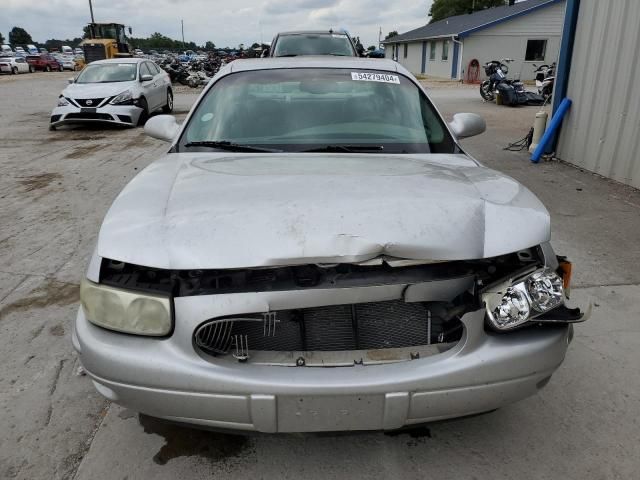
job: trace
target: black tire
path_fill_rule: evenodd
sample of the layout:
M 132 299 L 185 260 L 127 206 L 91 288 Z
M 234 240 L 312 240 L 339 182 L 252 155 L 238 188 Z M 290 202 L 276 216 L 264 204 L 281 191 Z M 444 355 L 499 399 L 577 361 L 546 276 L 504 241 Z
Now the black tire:
M 45 67 L 45 71 L 48 72 L 52 71 L 51 70 L 51 66 L 50 65 L 46 65 Z
M 29 73 L 33 73 L 35 72 L 35 68 L 31 65 L 29 65 Z
M 59 71 L 62 72 L 64 71 L 64 68 L 61 64 L 59 67 Z
M 138 126 L 144 126 L 149 117 L 149 113 L 147 101 L 142 96 L 138 102 L 138 106 L 143 110 L 139 117 L 138 122 Z
M 18 69 L 17 67 L 13 67 L 12 70 L 12 75 L 14 75 L 18 74 Z
M 167 103 L 163 108 L 163 113 L 168 114 L 170 114 L 173 110 L 173 96 L 172 92 L 169 88 L 167 91 Z
M 52 125 L 49 125 L 49 131 L 56 131 L 56 127 Z
M 480 94 L 482 98 L 486 101 L 493 101 L 495 100 L 495 96 L 493 92 L 491 91 L 490 87 L 490 83 L 489 81 L 485 81 L 481 83 L 480 88 Z

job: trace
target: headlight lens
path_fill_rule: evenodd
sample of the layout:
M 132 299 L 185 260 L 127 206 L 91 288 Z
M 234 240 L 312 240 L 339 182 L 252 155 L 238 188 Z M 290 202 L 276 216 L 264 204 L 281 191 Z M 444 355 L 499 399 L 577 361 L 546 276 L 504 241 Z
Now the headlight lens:
M 511 287 L 507 289 L 499 304 L 493 310 L 493 318 L 495 323 L 501 328 L 509 328 L 515 325 L 518 325 L 527 321 L 530 314 L 530 306 L 526 295 L 522 290 Z
M 60 96 L 58 100 L 58 105 L 56 106 L 65 106 L 69 105 L 69 103 L 67 99 L 63 96 Z
M 546 268 L 537 271 L 523 278 L 508 282 L 484 293 L 483 298 L 487 311 L 487 316 L 491 325 L 498 330 L 509 330 L 517 327 L 563 304 L 565 298 L 562 278 L 555 272 L 550 269 Z
M 172 326 L 171 303 L 169 297 L 127 291 L 94 283 L 85 279 L 81 282 L 80 293 L 81 304 L 87 318 L 91 323 L 108 329 L 131 334 L 153 336 L 163 336 L 170 333 Z
M 130 90 L 121 93 L 111 100 L 110 103 L 115 105 L 118 104 L 133 104 L 133 99 L 132 94 Z
M 531 299 L 531 304 L 534 309 L 539 312 L 544 313 L 557 307 L 563 303 L 564 295 L 563 281 L 561 277 L 554 272 L 547 270 L 532 274 L 527 280 L 527 290 Z

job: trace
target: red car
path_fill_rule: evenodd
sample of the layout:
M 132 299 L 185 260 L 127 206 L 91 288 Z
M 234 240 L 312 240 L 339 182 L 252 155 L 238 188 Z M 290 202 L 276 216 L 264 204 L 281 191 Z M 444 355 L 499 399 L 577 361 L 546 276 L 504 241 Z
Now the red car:
M 27 62 L 37 70 L 50 71 L 55 70 L 59 71 L 63 71 L 63 65 L 56 60 L 52 55 L 48 54 L 39 54 L 37 55 L 28 55 L 26 58 Z

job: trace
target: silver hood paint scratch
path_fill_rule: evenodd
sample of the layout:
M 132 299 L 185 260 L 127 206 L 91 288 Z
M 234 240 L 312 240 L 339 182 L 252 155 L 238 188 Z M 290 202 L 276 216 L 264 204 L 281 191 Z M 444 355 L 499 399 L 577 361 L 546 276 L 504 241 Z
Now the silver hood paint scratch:
M 214 269 L 321 263 L 362 262 L 382 255 L 413 260 L 460 260 L 493 257 L 544 243 L 550 239 L 550 219 L 547 210 L 531 192 L 511 178 L 480 165 L 465 155 L 295 154 L 205 153 L 169 154 L 149 166 L 128 184 L 111 206 L 100 231 L 97 252 L 99 256 L 145 266 L 176 269 Z

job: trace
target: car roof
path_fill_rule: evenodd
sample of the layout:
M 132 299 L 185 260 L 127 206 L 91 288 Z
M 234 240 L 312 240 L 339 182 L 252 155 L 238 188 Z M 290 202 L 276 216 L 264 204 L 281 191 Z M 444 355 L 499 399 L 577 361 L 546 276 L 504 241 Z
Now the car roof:
M 380 59 L 353 57 L 347 56 L 342 57 L 336 56 L 323 55 L 319 56 L 277 57 L 250 59 L 239 59 L 229 64 L 230 69 L 230 73 L 245 71 L 253 71 L 269 69 L 297 69 L 312 68 L 361 69 L 398 72 L 404 75 L 411 75 L 406 69 L 395 61 L 388 59 Z
M 97 61 L 91 62 L 91 64 L 98 64 L 121 63 L 133 63 L 131 64 L 139 63 L 145 61 L 151 61 L 145 58 L 134 58 L 126 57 L 124 58 L 119 58 L 99 60 Z
M 290 35 L 298 35 L 313 34 L 315 35 L 320 34 L 331 35 L 329 34 L 344 35 L 348 35 L 347 32 L 340 30 L 300 30 L 298 31 L 290 31 L 278 32 L 277 36 Z

